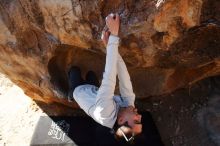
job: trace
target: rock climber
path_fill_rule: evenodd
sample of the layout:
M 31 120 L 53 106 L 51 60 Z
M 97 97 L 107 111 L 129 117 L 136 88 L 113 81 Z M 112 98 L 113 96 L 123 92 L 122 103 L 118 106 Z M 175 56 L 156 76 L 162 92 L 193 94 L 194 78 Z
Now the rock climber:
M 100 87 L 97 77 L 93 71 L 89 71 L 86 76 L 86 80 L 84 81 L 81 76 L 81 72 L 79 68 L 75 66 L 70 69 L 68 76 L 70 81 L 71 93 L 73 93 L 73 97 L 80 107 L 91 117 L 98 123 L 113 132 L 117 138 L 126 140 L 127 141 L 132 141 L 134 137 L 142 132 L 141 116 L 135 107 L 134 103 L 135 99 L 135 95 L 133 91 L 132 85 L 128 71 L 125 63 L 120 55 L 118 50 L 120 37 L 118 36 L 120 23 L 120 16 L 117 14 L 111 14 L 106 17 L 106 29 L 102 33 L 102 40 L 106 47 L 106 62 L 102 80 Z M 119 80 L 119 85 L 120 95 L 114 95 L 115 88 L 116 84 L 116 76 Z

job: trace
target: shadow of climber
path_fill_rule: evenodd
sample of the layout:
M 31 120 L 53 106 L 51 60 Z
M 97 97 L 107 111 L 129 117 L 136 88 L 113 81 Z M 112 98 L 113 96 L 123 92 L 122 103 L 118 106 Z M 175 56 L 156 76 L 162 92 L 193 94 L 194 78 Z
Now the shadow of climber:
M 74 116 L 52 116 L 50 117 L 46 116 L 42 116 L 39 120 L 34 132 L 31 142 L 30 146 L 52 145 L 67 146 L 111 146 L 115 145 L 120 146 L 127 146 L 131 145 L 138 146 L 163 146 L 160 136 L 152 118 L 151 114 L 148 112 L 143 112 L 142 117 L 143 131 L 141 135 L 136 136 L 132 142 L 128 142 L 124 140 L 118 141 L 115 137 L 112 129 L 108 128 L 97 123 L 90 117 Z

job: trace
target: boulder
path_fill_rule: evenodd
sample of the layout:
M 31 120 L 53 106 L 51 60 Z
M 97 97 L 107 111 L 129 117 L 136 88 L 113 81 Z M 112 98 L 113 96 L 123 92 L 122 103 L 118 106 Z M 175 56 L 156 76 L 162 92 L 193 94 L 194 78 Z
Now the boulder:
M 81 68 L 84 77 L 88 70 L 93 70 L 98 76 L 101 81 L 105 63 L 105 48 L 100 38 L 102 29 L 105 25 L 105 17 L 110 13 L 118 13 L 121 19 L 120 28 L 120 43 L 119 52 L 126 62 L 131 78 L 136 96 L 138 99 L 166 94 L 172 92 L 177 89 L 187 87 L 198 81 L 208 77 L 220 74 L 220 2 L 213 0 L 159 0 L 155 1 L 127 0 L 86 0 L 82 1 L 78 0 L 40 0 L 36 1 L 30 0 L 0 0 L 0 72 L 4 73 L 16 84 L 22 88 L 27 95 L 34 99 L 48 103 L 57 102 L 73 107 L 78 107 L 75 102 L 68 102 L 67 97 L 69 88 L 67 74 L 71 66 L 75 65 Z

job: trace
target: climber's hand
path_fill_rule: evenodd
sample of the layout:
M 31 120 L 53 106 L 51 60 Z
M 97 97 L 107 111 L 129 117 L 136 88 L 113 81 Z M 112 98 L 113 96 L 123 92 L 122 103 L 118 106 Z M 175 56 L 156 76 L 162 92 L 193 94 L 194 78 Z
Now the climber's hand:
M 102 40 L 106 48 L 106 46 L 107 46 L 110 34 L 111 33 L 107 30 L 103 30 L 102 33 Z
M 118 36 L 119 29 L 120 19 L 119 15 L 117 14 L 113 15 L 115 14 L 109 14 L 106 18 L 106 24 L 108 28 L 108 29 L 112 35 Z

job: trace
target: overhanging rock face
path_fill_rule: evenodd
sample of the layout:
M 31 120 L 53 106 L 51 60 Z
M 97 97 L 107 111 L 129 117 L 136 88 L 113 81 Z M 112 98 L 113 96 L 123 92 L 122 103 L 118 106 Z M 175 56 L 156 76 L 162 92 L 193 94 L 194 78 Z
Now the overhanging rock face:
M 59 102 L 74 107 L 78 106 L 74 103 L 68 103 L 67 98 L 68 87 L 67 72 L 72 65 L 80 66 L 84 76 L 89 69 L 95 71 L 101 80 L 103 70 L 105 63 L 105 49 L 100 39 L 101 31 L 105 24 L 105 18 L 110 12 L 119 13 L 121 18 L 120 33 L 121 42 L 119 50 L 127 65 L 129 70 L 137 98 L 141 98 L 168 93 L 191 84 L 202 79 L 210 76 L 219 75 L 220 71 L 220 2 L 213 0 L 166 0 L 162 1 L 148 0 L 144 1 L 128 0 L 86 0 L 82 1 L 76 0 L 40 0 L 36 1 L 24 0 L 0 0 L 0 71 L 8 76 L 10 79 L 24 90 L 26 94 L 35 99 L 47 102 Z

